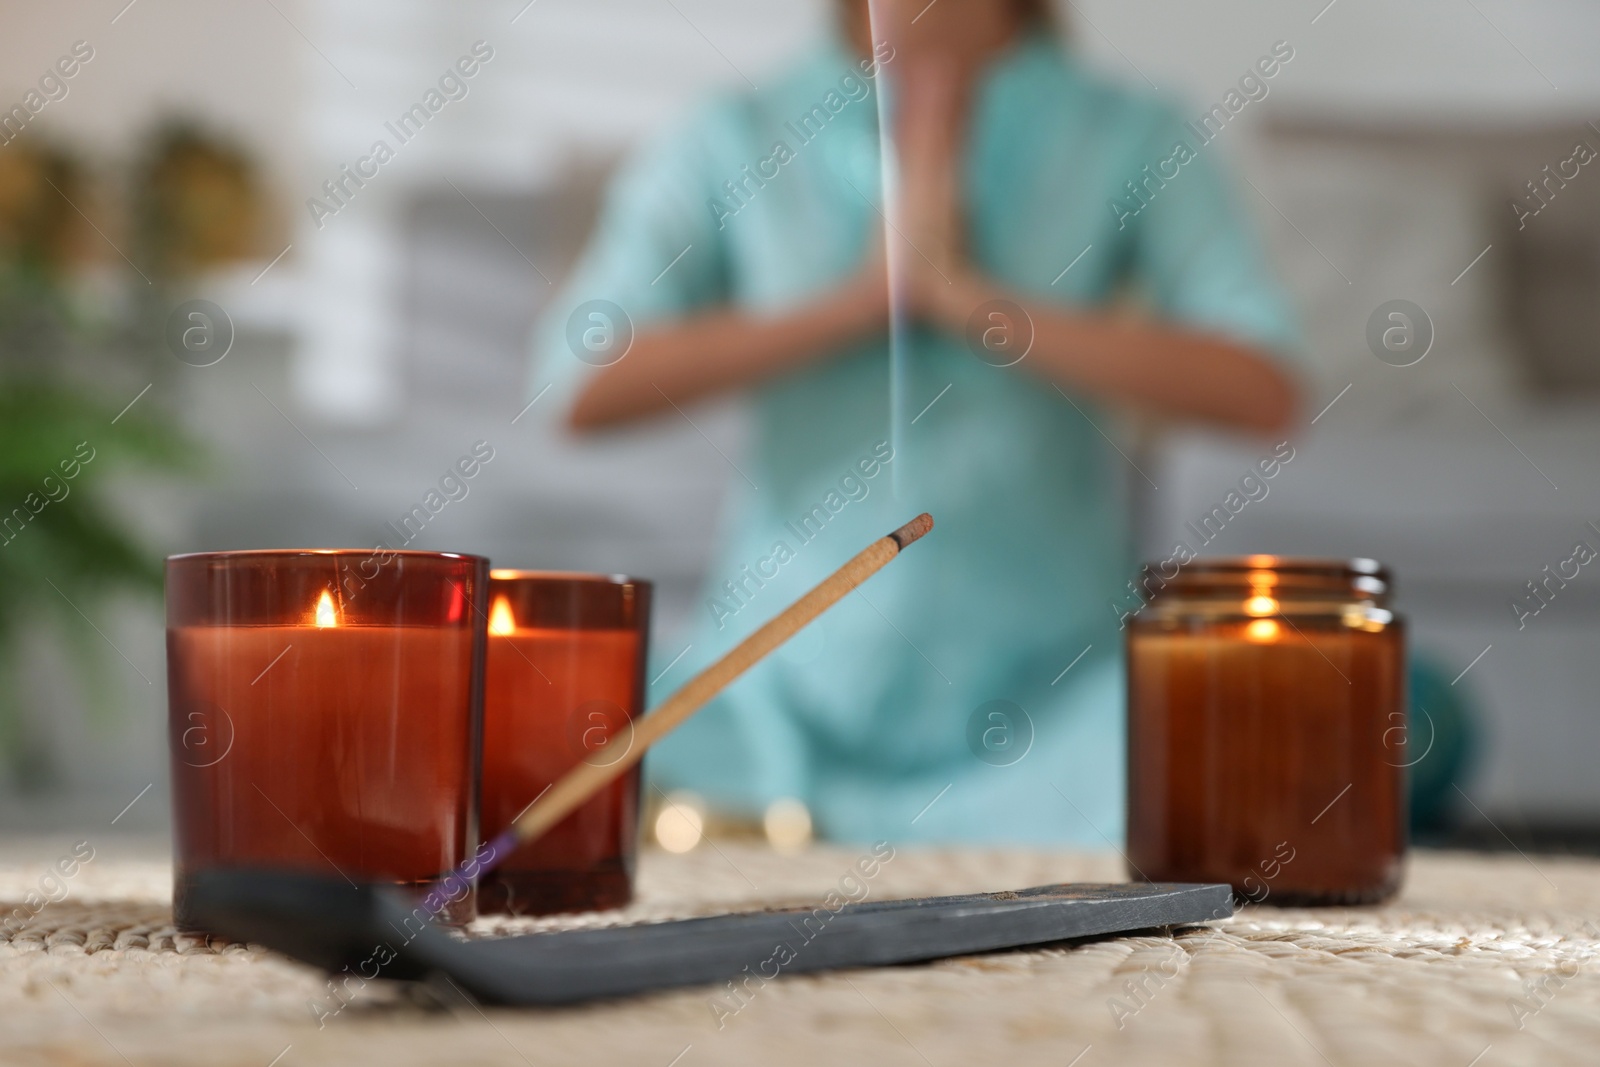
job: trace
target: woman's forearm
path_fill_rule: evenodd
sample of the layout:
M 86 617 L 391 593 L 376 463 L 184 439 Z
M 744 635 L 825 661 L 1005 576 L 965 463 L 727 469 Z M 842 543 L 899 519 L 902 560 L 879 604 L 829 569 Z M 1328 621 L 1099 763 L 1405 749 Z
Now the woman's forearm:
M 1042 376 L 1061 388 L 1171 416 L 1268 434 L 1281 432 L 1294 418 L 1298 397 L 1294 380 L 1264 353 L 1238 342 L 1152 321 L 1071 311 L 1004 291 L 982 279 L 958 276 L 953 283 L 940 280 L 936 297 L 919 301 L 925 316 L 955 336 L 964 334 L 971 309 L 1000 298 L 1021 306 L 1033 323 L 1034 339 L 1028 357 L 1018 368 Z M 864 270 L 840 288 L 801 308 L 766 317 L 723 308 L 641 332 L 624 359 L 593 374 L 568 415 L 569 427 L 583 432 L 652 414 L 663 409 L 754 384 L 823 359 L 887 326 L 887 302 L 879 268 Z
M 841 288 L 805 306 L 768 317 L 724 308 L 640 332 L 624 359 L 593 374 L 567 416 L 570 428 L 590 430 L 648 415 L 675 403 L 680 404 L 760 382 L 834 354 L 846 345 L 886 328 L 887 303 L 882 284 L 874 285 L 870 274 L 856 277 Z
M 960 336 L 972 309 L 999 298 L 1020 306 L 1032 321 L 1034 341 L 1027 357 L 1018 367 L 1043 377 L 1062 388 L 1168 415 L 1266 434 L 1280 433 L 1292 422 L 1298 405 L 1298 389 L 1292 377 L 1260 350 L 1222 337 L 1152 321 L 1098 313 L 1080 313 L 1002 291 L 982 281 L 958 281 L 939 302 L 938 318 L 945 329 Z

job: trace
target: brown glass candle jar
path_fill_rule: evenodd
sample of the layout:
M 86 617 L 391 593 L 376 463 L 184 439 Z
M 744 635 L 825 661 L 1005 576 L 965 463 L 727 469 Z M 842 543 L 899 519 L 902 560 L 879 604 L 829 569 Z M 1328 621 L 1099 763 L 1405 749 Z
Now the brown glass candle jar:
M 643 713 L 651 583 L 618 576 L 495 569 L 491 572 L 481 797 L 482 820 L 487 839 L 504 832 L 527 806 L 580 761 L 608 764 L 626 756 L 632 739 L 631 722 Z M 636 764 L 538 839 L 518 848 L 484 876 L 479 888 L 479 911 L 524 915 L 620 907 L 631 901 L 639 811 L 640 769 Z
M 341 880 L 391 882 L 418 895 L 424 904 L 437 878 L 461 864 L 477 847 L 476 799 L 489 561 L 482 557 L 419 551 L 287 550 L 207 553 L 170 557 L 166 569 L 169 722 L 174 811 L 174 921 L 195 930 L 191 887 L 194 874 L 209 869 L 250 867 L 301 870 Z M 457 925 L 475 916 L 474 897 L 468 890 L 440 902 L 437 919 Z
M 1128 624 L 1128 857 L 1133 876 L 1153 881 L 1230 883 L 1241 899 L 1289 904 L 1348 904 L 1380 901 L 1398 890 L 1405 847 L 1405 716 L 1404 623 L 1389 609 L 1390 575 L 1374 560 L 1322 561 L 1256 556 L 1190 562 L 1168 578 L 1158 564 L 1145 568 L 1139 581 L 1148 603 Z

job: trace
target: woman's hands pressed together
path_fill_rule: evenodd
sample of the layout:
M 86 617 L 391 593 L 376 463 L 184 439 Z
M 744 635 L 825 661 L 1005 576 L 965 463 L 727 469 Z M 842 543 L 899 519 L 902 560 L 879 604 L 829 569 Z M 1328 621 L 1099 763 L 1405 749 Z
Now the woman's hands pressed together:
M 908 67 L 898 95 L 895 137 L 895 169 L 900 187 L 885 198 L 889 204 L 889 265 L 900 281 L 890 285 L 905 302 L 910 316 L 959 336 L 968 315 L 989 297 L 989 287 L 969 263 L 962 183 L 962 160 L 967 126 L 972 74 L 962 75 L 946 67 L 927 63 Z
M 1281 432 L 1294 414 L 1295 384 L 1274 360 L 1242 343 L 1147 319 L 1071 309 L 995 281 L 970 258 L 962 183 L 964 148 L 977 70 L 906 60 L 896 84 L 895 149 L 899 189 L 889 194 L 888 259 L 891 292 L 904 302 L 908 316 L 961 339 L 972 316 L 985 305 L 1002 300 L 1021 311 L 1034 338 L 1029 357 L 1017 366 L 1062 388 L 1163 414 L 1265 433 Z

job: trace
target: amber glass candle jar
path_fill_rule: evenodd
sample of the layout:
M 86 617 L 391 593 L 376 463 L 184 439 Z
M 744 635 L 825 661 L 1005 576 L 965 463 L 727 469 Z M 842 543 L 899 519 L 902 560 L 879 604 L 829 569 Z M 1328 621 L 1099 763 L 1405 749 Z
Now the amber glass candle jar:
M 208 868 L 251 867 L 296 869 L 354 881 L 388 881 L 420 893 L 468 857 L 477 846 L 476 799 L 488 561 L 480 557 L 417 551 L 290 550 L 209 553 L 171 557 L 166 567 L 169 722 L 174 804 L 175 920 L 190 929 L 189 886 L 194 873 Z M 476 914 L 470 891 L 443 902 L 439 920 L 467 922 Z
M 580 761 L 608 764 L 626 755 L 632 740 L 631 722 L 643 713 L 651 583 L 619 576 L 494 569 L 491 573 L 481 808 L 486 837 L 500 835 L 527 806 Z M 631 900 L 639 814 L 640 768 L 636 764 L 541 837 L 516 850 L 485 875 L 478 890 L 480 911 L 523 915 L 620 907 Z
M 1193 561 L 1168 578 L 1153 564 L 1140 575 L 1145 607 L 1128 623 L 1128 857 L 1133 876 L 1155 881 L 1230 883 L 1241 899 L 1289 904 L 1371 903 L 1397 891 L 1406 844 L 1404 625 L 1389 608 L 1391 581 L 1387 570 L 1371 560 L 1321 561 L 1255 556 Z

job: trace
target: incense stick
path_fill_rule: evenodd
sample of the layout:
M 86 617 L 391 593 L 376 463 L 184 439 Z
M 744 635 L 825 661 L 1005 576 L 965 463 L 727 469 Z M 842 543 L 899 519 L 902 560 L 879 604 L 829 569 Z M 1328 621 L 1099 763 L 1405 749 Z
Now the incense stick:
M 486 856 L 480 851 L 478 861 L 479 871 L 489 871 L 517 847 L 541 836 L 609 783 L 639 762 L 650 747 L 684 722 L 734 680 L 896 557 L 905 547 L 927 534 L 934 522 L 926 512 L 890 534 L 874 542 L 670 696 L 652 712 L 631 725 L 631 745 L 621 758 L 603 765 L 582 763 L 540 795 L 491 845 Z

